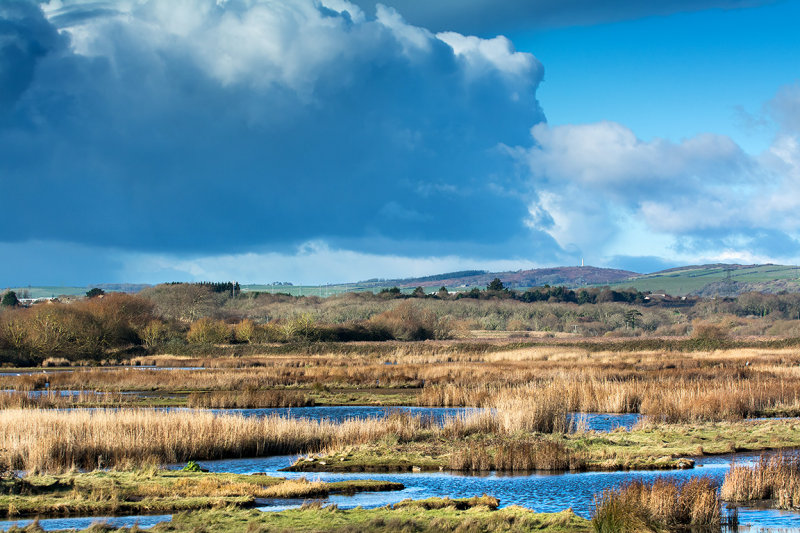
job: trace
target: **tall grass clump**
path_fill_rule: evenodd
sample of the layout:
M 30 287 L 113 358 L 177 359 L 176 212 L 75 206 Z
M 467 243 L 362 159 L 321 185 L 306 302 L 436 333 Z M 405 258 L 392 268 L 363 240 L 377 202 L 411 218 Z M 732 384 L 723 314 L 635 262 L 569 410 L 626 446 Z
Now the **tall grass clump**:
M 107 406 L 116 405 L 126 400 L 123 394 L 116 393 L 109 393 L 89 391 L 81 391 L 64 395 L 57 391 L 50 391 L 34 394 L 28 392 L 10 391 L 2 391 L 0 395 L 0 409 L 40 408 L 44 409 L 55 408 L 70 408 L 78 406 L 96 405 Z
M 237 409 L 260 408 L 277 408 L 313 406 L 315 401 L 299 391 L 273 390 L 245 390 L 243 391 L 216 391 L 205 393 L 191 393 L 187 398 L 187 406 L 193 408 Z
M 537 388 L 528 386 L 502 390 L 492 397 L 490 404 L 500 430 L 506 433 L 513 433 L 522 431 L 529 432 L 554 433 L 566 433 L 569 428 L 568 407 L 563 397 L 556 388 Z
M 753 467 L 732 465 L 724 480 L 721 490 L 721 496 L 724 500 L 739 503 L 753 502 L 761 500 L 774 500 L 776 507 L 783 509 L 795 509 L 800 508 L 800 462 L 795 455 L 788 456 L 781 454 L 768 458 L 763 456 Z
M 449 462 L 449 470 L 460 471 L 484 472 L 493 470 L 503 472 L 564 471 L 579 471 L 585 469 L 585 460 L 583 456 L 571 451 L 562 443 L 547 439 L 529 439 L 522 441 L 514 441 L 502 442 L 493 446 L 482 443 L 472 443 L 458 449 L 451 455 Z
M 609 489 L 596 497 L 594 514 L 591 521 L 594 532 L 601 533 L 617 533 L 671 530 L 683 528 L 701 527 L 719 531 L 724 524 L 721 509 L 721 504 L 716 487 L 710 480 L 703 478 L 695 478 L 685 483 L 680 483 L 672 480 L 660 479 L 650 483 L 635 481 L 616 489 Z M 736 518 L 730 517 L 724 521 L 729 523 Z
M 349 420 L 338 424 L 329 422 L 277 417 L 246 417 L 234 415 L 218 415 L 208 412 L 169 412 L 141 409 L 55 411 L 10 409 L 0 411 L 0 459 L 4 459 L 15 469 L 30 472 L 61 472 L 74 468 L 84 469 L 133 467 L 154 464 L 182 463 L 191 460 L 251 457 L 314 452 L 324 448 L 373 442 L 388 434 L 408 436 L 421 428 L 420 419 L 390 418 L 383 420 Z

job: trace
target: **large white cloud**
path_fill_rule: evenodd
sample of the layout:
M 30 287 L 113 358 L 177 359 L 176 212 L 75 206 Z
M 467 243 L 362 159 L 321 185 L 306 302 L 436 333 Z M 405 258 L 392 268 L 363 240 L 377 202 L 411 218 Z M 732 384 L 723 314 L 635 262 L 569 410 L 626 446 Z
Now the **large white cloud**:
M 800 147 L 795 121 L 798 87 L 785 87 L 767 107 L 781 127 L 770 149 L 759 155 L 746 154 L 732 139 L 725 136 L 706 134 L 676 142 L 659 139 L 643 141 L 624 125 L 611 122 L 560 126 L 536 125 L 531 130 L 533 146 L 511 149 L 512 153 L 527 167 L 538 199 L 530 204 L 530 227 L 546 231 L 564 248 L 572 247 L 594 257 L 608 257 L 613 249 L 618 252 L 620 240 L 628 244 L 628 255 L 637 255 L 636 240 L 645 249 L 648 233 L 653 240 L 672 242 L 672 250 L 663 250 L 662 256 L 707 257 L 758 255 L 784 259 L 796 257 L 800 249 L 796 240 L 800 230 Z

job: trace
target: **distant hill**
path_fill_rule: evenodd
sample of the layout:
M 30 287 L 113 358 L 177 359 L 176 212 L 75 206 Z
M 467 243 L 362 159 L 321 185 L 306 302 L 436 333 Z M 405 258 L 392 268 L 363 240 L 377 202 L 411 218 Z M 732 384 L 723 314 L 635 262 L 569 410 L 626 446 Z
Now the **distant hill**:
M 101 283 L 83 287 L 79 286 L 41 286 L 13 287 L 9 290 L 14 290 L 20 297 L 31 298 L 46 298 L 62 296 L 84 296 L 88 290 L 95 287 L 103 289 L 106 292 L 117 292 L 136 293 L 151 285 L 145 284 L 113 283 Z
M 309 286 L 280 284 L 260 285 L 242 285 L 243 291 L 284 292 L 297 296 L 304 295 L 325 296 L 354 291 L 376 291 L 397 286 L 407 293 L 417 286 L 422 286 L 430 293 L 444 285 L 450 290 L 467 290 L 474 287 L 485 288 L 496 276 L 507 286 L 517 290 L 546 285 L 574 288 L 607 285 L 617 289 L 628 288 L 677 296 L 694 295 L 706 297 L 734 296 L 751 291 L 767 293 L 800 292 L 800 267 L 770 264 L 758 265 L 720 264 L 704 264 L 678 267 L 647 274 L 624 270 L 586 266 L 555 267 L 501 272 L 491 272 L 484 270 L 466 270 L 413 278 L 391 279 L 373 279 L 359 282 Z M 98 287 L 110 292 L 114 291 L 135 293 L 148 285 L 119 283 L 115 284 L 98 284 L 85 287 L 29 287 L 13 288 L 18 294 L 33 298 L 63 295 L 83 295 L 90 287 Z
M 790 292 L 800 292 L 800 268 L 793 266 L 769 264 L 759 265 L 719 264 L 690 265 L 644 274 L 623 270 L 593 267 L 559 267 L 524 270 L 511 272 L 465 271 L 426 277 L 380 281 L 380 286 L 395 286 L 408 289 L 418 286 L 429 288 L 444 285 L 451 288 L 466 287 L 484 287 L 496 276 L 507 286 L 519 289 L 548 284 L 552 286 L 562 285 L 571 288 L 608 285 L 615 288 L 634 288 L 640 291 L 669 294 L 675 296 L 695 295 L 707 297 L 722 296 L 733 296 L 752 291 L 767 293 Z
M 454 287 L 484 287 L 497 276 L 507 287 L 522 288 L 547 285 L 555 286 L 560 285 L 571 287 L 577 287 L 593 285 L 603 285 L 616 283 L 641 275 L 634 272 L 622 270 L 585 266 L 583 267 L 558 267 L 504 272 L 466 271 L 440 275 L 423 277 L 381 281 L 381 285 L 403 288 L 420 286 L 425 287 L 437 287 L 441 286 Z
M 768 264 L 760 265 L 718 264 L 709 264 L 680 267 L 638 276 L 613 284 L 618 287 L 632 287 L 642 291 L 661 292 L 677 296 L 687 295 L 712 296 L 733 296 L 752 291 L 775 293 L 783 291 L 800 292 L 800 270 L 794 266 Z

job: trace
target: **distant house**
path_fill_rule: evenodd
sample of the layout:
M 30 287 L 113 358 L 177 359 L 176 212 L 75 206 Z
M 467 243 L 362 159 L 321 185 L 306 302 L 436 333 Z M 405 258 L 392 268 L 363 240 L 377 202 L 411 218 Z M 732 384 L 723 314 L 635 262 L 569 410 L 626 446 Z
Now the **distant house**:
M 37 303 L 57 301 L 59 299 L 56 297 L 41 297 L 37 298 L 19 298 L 20 305 L 27 307 Z

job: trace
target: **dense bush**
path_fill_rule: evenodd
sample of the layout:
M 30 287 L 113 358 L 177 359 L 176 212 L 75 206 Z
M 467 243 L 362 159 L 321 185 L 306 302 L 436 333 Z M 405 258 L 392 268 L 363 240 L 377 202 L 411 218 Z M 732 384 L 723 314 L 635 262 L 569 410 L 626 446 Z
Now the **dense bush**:
M 392 308 L 372 318 L 371 323 L 388 332 L 394 339 L 410 341 L 411 340 L 444 339 L 450 337 L 450 328 L 446 319 L 440 319 L 433 311 L 421 307 L 410 301 L 404 301 Z
M 202 344 L 206 345 L 223 344 L 230 342 L 232 337 L 232 331 L 229 325 L 221 321 L 208 318 L 202 318 L 193 322 L 187 334 L 187 341 L 192 344 Z

